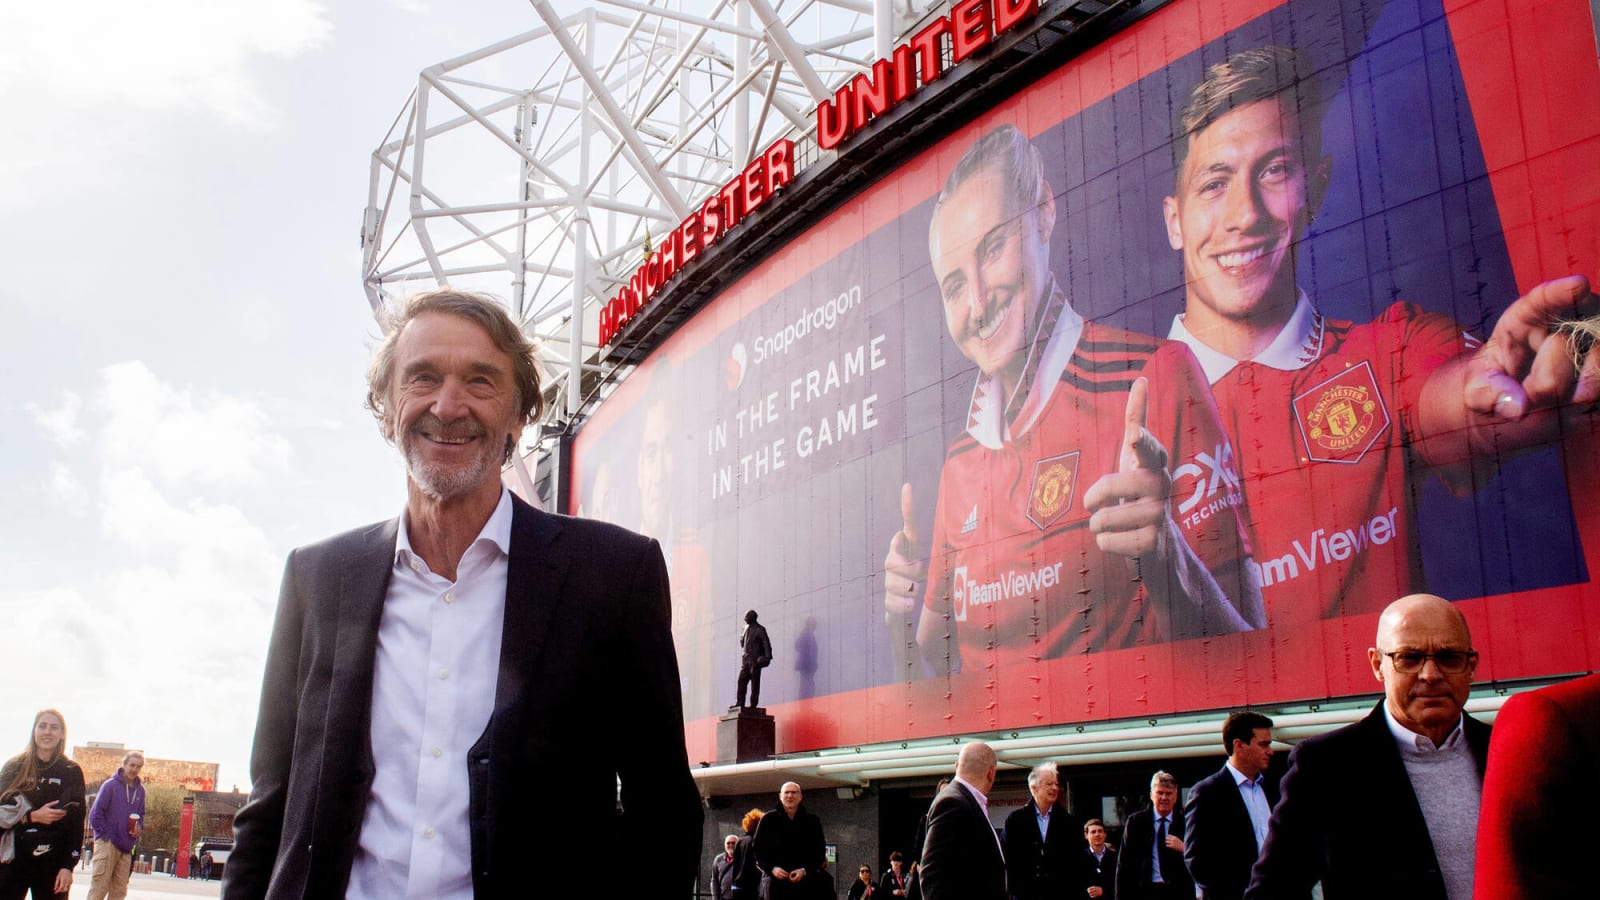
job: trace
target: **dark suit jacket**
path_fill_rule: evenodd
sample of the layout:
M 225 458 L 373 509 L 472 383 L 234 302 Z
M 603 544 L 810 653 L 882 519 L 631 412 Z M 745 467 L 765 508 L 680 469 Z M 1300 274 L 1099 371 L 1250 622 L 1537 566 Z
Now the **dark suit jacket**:
M 699 868 L 702 810 L 686 761 L 678 671 L 672 642 L 666 568 L 657 542 L 606 523 L 546 514 L 514 498 L 502 645 L 493 711 L 487 729 L 459 763 L 468 770 L 470 835 L 474 891 L 477 898 L 526 897 L 528 852 L 568 844 L 576 834 L 594 846 L 627 848 L 637 894 L 664 897 L 687 893 Z M 288 560 L 268 654 L 251 762 L 252 794 L 235 819 L 236 842 L 226 870 L 223 895 L 232 900 L 338 897 L 345 892 L 375 768 L 370 743 L 370 711 L 377 632 L 394 558 L 398 520 L 390 520 L 293 551 Z M 587 892 L 594 873 L 585 866 L 545 866 L 538 885 L 553 897 Z M 630 697 L 625 710 L 610 704 L 611 697 Z
M 1225 764 L 1219 771 L 1197 783 L 1191 790 L 1185 809 L 1186 832 L 1184 857 L 1201 897 L 1240 900 L 1249 884 L 1251 871 L 1258 855 L 1253 825 L 1233 773 Z M 1278 799 L 1277 783 L 1262 779 L 1269 811 Z
M 733 885 L 738 873 L 739 860 L 736 854 L 731 859 L 725 851 L 717 854 L 713 860 L 711 870 L 711 888 L 713 900 L 731 900 L 733 893 Z
M 1122 843 L 1119 847 L 1116 877 L 1116 895 L 1123 900 L 1141 900 L 1146 897 L 1159 895 L 1153 893 L 1152 871 L 1153 867 L 1151 850 L 1155 836 L 1155 819 L 1153 808 L 1147 808 L 1129 816 Z M 1171 887 L 1166 890 L 1173 896 L 1194 897 L 1193 884 L 1183 860 L 1182 853 L 1163 847 L 1160 851 L 1163 862 L 1163 878 Z M 1180 810 L 1174 809 L 1170 818 L 1169 835 L 1185 838 L 1185 820 Z
M 1078 859 L 1078 853 L 1088 847 L 1083 835 L 1082 823 L 1058 805 L 1052 813 L 1046 839 L 1040 839 L 1035 802 L 1031 801 L 1009 814 L 1004 824 L 1004 852 L 1008 878 L 1008 888 L 1012 896 L 1021 900 L 1043 900 L 1047 898 L 1070 897 L 1074 900 L 1083 893 L 1086 886 Z
M 1115 881 L 1118 852 L 1108 845 L 1101 859 L 1097 861 L 1090 849 L 1086 845 L 1079 853 L 1084 887 L 1097 886 L 1103 888 L 1102 900 L 1112 900 L 1115 896 Z
M 1600 755 L 1600 674 L 1511 697 L 1501 709 L 1495 721 L 1483 791 L 1476 851 L 1475 894 L 1497 900 L 1538 900 L 1591 895 L 1595 889 L 1587 827 L 1574 827 L 1600 808 L 1600 782 L 1595 771 Z
M 928 825 L 919 870 L 920 895 L 927 900 L 1006 900 L 1006 870 L 998 840 L 976 797 L 962 784 L 953 781 L 934 798 L 928 817 Z
M 1418 900 L 1446 900 L 1445 887 L 1423 816 L 1380 703 L 1360 722 L 1303 742 L 1293 750 L 1262 853 L 1254 869 L 1247 897 L 1260 900 L 1309 897 L 1312 884 L 1321 880 L 1325 900 L 1371 897 L 1377 875 L 1383 895 Z M 1489 744 L 1490 727 L 1468 716 L 1464 722 L 1465 737 L 1482 773 Z M 1381 847 L 1381 858 L 1375 858 L 1375 847 Z
M 821 883 L 825 858 L 825 839 L 821 820 L 801 803 L 791 819 L 781 805 L 767 812 L 757 825 L 752 844 L 754 856 L 772 897 L 777 898 L 812 895 Z M 770 877 L 776 867 L 787 870 L 804 869 L 805 874 L 798 884 Z

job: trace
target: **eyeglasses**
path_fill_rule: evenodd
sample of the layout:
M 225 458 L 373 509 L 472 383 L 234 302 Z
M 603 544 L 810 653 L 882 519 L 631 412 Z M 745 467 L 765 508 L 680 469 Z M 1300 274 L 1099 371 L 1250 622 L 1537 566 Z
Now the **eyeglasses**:
M 1414 674 L 1420 672 L 1428 660 L 1432 660 L 1442 674 L 1455 675 L 1464 673 L 1477 659 L 1479 654 L 1472 650 L 1446 650 L 1430 653 L 1411 651 L 1381 652 L 1389 658 L 1395 671 L 1401 674 Z

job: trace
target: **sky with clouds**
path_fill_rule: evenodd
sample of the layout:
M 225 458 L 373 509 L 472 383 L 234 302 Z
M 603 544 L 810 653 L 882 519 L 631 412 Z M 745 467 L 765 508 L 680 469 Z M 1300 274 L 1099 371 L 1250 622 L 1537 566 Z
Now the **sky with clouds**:
M 0 179 L 0 370 L 11 389 L 0 395 L 0 413 L 9 424 L 0 453 L 0 650 L 8 683 L 0 691 L 0 757 L 22 750 L 36 709 L 61 708 L 72 744 L 114 740 L 156 756 L 220 762 L 220 788 L 249 785 L 247 763 L 265 648 L 284 556 L 296 545 L 397 513 L 404 499 L 403 469 L 362 406 L 366 358 L 378 332 L 360 285 L 359 230 L 371 157 L 425 67 L 536 26 L 535 12 L 521 0 L 458 4 L 404 0 L 151 0 L 142 4 L 83 0 L 70 4 L 14 3 L 1 5 Z

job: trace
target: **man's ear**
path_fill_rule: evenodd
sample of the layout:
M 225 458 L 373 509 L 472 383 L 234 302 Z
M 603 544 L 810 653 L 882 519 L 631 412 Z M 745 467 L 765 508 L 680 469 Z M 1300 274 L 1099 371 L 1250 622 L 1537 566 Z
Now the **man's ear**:
M 1375 648 L 1369 648 L 1368 651 L 1369 662 L 1376 680 L 1383 684 L 1384 678 L 1381 667 L 1383 657 L 1382 653 Z
M 1183 245 L 1177 196 L 1167 196 L 1163 201 L 1163 213 L 1169 245 L 1174 251 L 1182 251 Z

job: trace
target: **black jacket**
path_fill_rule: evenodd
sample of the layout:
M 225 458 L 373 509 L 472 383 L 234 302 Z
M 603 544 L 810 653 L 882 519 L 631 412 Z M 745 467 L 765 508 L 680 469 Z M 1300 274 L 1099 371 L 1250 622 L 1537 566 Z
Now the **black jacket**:
M 1078 858 L 1079 852 L 1088 849 L 1081 822 L 1058 805 L 1051 814 L 1046 839 L 1040 839 L 1035 803 L 1030 801 L 1008 815 L 1004 825 L 1004 851 L 1010 895 L 1021 900 L 1048 900 L 1059 897 L 1078 898 L 1086 888 Z
M 81 767 L 64 755 L 59 756 L 40 771 L 38 783 L 19 791 L 34 810 L 54 801 L 59 809 L 67 809 L 67 815 L 51 825 L 19 823 L 13 830 L 17 858 L 32 857 L 39 848 L 46 848 L 38 854 L 50 858 L 56 868 L 72 870 L 80 857 L 83 839 L 85 785 Z M 25 760 L 20 755 L 8 761 L 0 771 L 0 791 L 9 785 Z M 11 797 L 4 797 L 0 801 L 9 802 Z
M 546 514 L 514 498 L 506 597 L 495 707 L 485 732 L 459 763 L 468 770 L 471 859 L 475 897 L 526 897 L 529 849 L 560 846 L 577 834 L 599 846 L 621 848 L 629 857 L 633 890 L 640 896 L 675 896 L 689 891 L 700 865 L 702 807 L 687 764 L 665 565 L 657 542 L 606 523 Z M 375 768 L 370 745 L 370 713 L 377 631 L 393 564 L 398 520 L 391 520 L 293 551 L 287 565 L 269 649 L 251 763 L 252 795 L 235 819 L 236 844 L 226 868 L 223 895 L 230 900 L 338 897 L 345 893 Z M 593 871 L 580 866 L 546 866 L 538 873 L 538 890 L 551 896 L 579 896 L 592 890 Z M 630 697 L 626 716 L 595 698 Z
M 954 781 L 936 796 L 928 815 L 928 826 L 918 874 L 922 896 L 926 900 L 1006 900 L 1006 870 L 998 840 L 978 801 L 961 783 Z
M 1313 883 L 1321 880 L 1324 900 L 1373 897 L 1373 880 L 1381 868 L 1381 894 L 1411 900 L 1446 900 L 1445 887 L 1423 815 L 1380 703 L 1360 722 L 1303 742 L 1293 750 L 1261 854 L 1245 897 L 1260 900 L 1309 897 Z M 1467 715 L 1462 728 L 1482 779 L 1491 728 Z M 1382 859 L 1374 859 L 1374 835 L 1381 835 Z
M 1258 856 L 1254 828 L 1233 772 L 1225 765 L 1216 773 L 1204 779 L 1192 788 L 1185 806 L 1186 842 L 1184 857 L 1200 895 L 1208 900 L 1241 900 L 1249 883 L 1252 868 Z M 1264 778 L 1261 783 L 1269 811 L 1278 799 L 1277 783 Z
M 1155 818 L 1153 808 L 1147 808 L 1129 816 L 1122 843 L 1119 847 L 1116 875 L 1116 896 L 1122 900 L 1140 900 L 1150 895 L 1153 882 L 1153 868 L 1152 851 L 1155 835 Z M 1159 850 L 1164 880 L 1172 886 L 1177 896 L 1194 897 L 1193 885 L 1182 856 L 1178 851 L 1164 847 Z M 1171 815 L 1168 834 L 1181 838 L 1185 837 L 1185 821 L 1181 810 L 1174 809 Z

